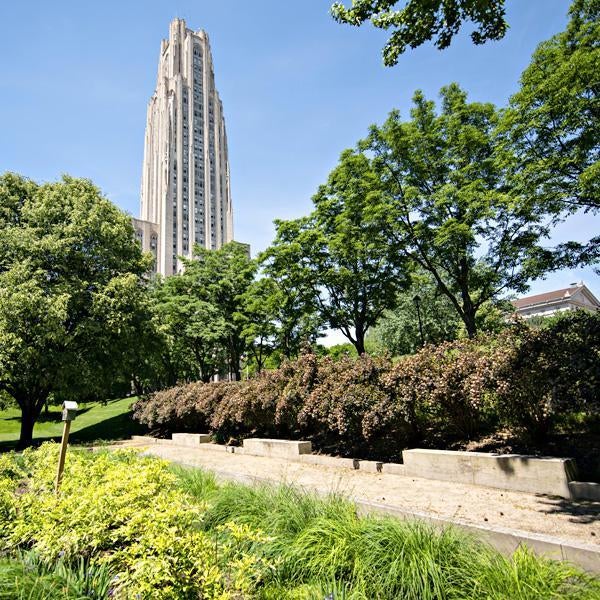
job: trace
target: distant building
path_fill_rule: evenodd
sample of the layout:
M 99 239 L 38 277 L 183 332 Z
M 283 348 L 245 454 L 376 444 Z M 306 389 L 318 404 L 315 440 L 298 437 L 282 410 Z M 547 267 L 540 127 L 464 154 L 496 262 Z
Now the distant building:
M 525 319 L 536 317 L 545 317 L 553 315 L 557 313 L 579 309 L 583 309 L 595 312 L 600 310 L 600 302 L 581 281 L 579 284 L 572 284 L 566 288 L 522 298 L 512 301 L 518 315 Z
M 181 271 L 179 256 L 191 257 L 194 243 L 209 249 L 216 249 L 233 240 L 232 207 L 227 142 L 222 104 L 215 86 L 214 73 L 208 35 L 203 31 L 193 31 L 187 28 L 184 20 L 176 19 L 170 23 L 169 40 L 162 40 L 160 51 L 156 90 L 148 103 L 141 191 L 141 217 L 133 219 L 135 234 L 143 249 L 154 254 L 156 271 L 166 276 Z

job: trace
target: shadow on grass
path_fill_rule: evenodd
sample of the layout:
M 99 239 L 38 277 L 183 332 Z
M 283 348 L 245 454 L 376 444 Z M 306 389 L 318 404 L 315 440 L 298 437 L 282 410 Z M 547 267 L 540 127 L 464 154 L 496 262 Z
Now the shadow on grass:
M 133 420 L 130 412 L 123 413 L 96 423 L 74 432 L 70 438 L 74 442 L 90 442 L 96 440 L 118 440 L 128 438 L 132 435 L 136 435 L 145 431 L 144 427 Z
M 144 427 L 132 419 L 131 412 L 125 412 L 95 423 L 76 431 L 72 432 L 69 437 L 69 443 L 88 443 L 101 440 L 121 440 L 146 431 Z M 60 441 L 61 435 L 55 436 L 35 437 L 33 441 L 33 446 L 37 446 L 44 442 L 49 440 Z M 0 442 L 0 452 L 14 450 L 17 444 L 16 440 Z
M 62 410 L 58 409 L 54 405 L 51 410 L 47 414 L 43 409 L 36 422 L 37 424 L 42 423 L 60 423 L 62 419 Z M 92 406 L 86 406 L 81 409 L 81 404 L 77 412 L 78 416 L 79 416 L 91 410 Z M 2 420 L 9 421 L 21 421 L 21 416 L 17 415 L 13 417 L 6 417 Z

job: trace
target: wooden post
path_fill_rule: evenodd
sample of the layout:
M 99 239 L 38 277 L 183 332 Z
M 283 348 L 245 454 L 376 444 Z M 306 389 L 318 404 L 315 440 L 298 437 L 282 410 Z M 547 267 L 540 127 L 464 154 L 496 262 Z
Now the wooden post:
M 66 455 L 68 440 L 70 429 L 70 420 L 65 420 L 61 443 L 59 460 L 57 473 L 55 485 L 55 494 L 58 495 L 63 473 Z

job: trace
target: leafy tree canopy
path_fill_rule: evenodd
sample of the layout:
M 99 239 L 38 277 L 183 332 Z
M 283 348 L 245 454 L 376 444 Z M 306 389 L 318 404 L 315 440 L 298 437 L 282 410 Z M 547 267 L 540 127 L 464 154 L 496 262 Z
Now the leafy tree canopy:
M 376 28 L 393 30 L 383 50 L 384 65 L 394 66 L 407 47 L 415 48 L 434 38 L 437 49 L 447 48 L 466 20 L 478 26 L 471 34 L 471 39 L 476 44 L 482 44 L 489 40 L 499 40 L 505 35 L 507 28 L 505 17 L 504 0 L 402 0 L 353 0 L 350 9 L 340 2 L 334 3 L 330 11 L 337 22 L 358 26 L 369 20 Z
M 386 219 L 390 245 L 433 277 L 440 291 L 445 294 L 464 323 L 469 336 L 474 336 L 477 330 L 477 314 L 481 307 L 511 290 L 522 292 L 527 289 L 527 282 L 543 268 L 541 257 L 545 255 L 538 243 L 549 234 L 543 207 L 516 193 L 508 179 L 515 158 L 497 143 L 498 112 L 492 104 L 469 103 L 465 92 L 455 84 L 442 89 L 440 111 L 419 92 L 415 93 L 410 121 L 403 121 L 398 112 L 393 112 L 381 127 L 373 126 L 369 138 L 360 144 L 361 149 L 373 156 L 372 165 L 380 180 L 379 189 L 385 190 L 387 201 L 379 204 L 378 221 Z
M 575 0 L 569 10 L 570 20 L 565 31 L 540 44 L 533 55 L 531 63 L 522 74 L 520 90 L 512 97 L 501 124 L 506 137 L 505 141 L 517 154 L 516 170 L 513 179 L 513 185 L 521 187 L 522 193 L 536 198 L 557 221 L 579 210 L 597 212 L 600 208 L 600 2 L 596 0 Z M 600 235 L 585 244 L 571 242 L 561 245 L 555 254 L 557 267 L 594 263 L 600 259 Z
M 249 257 L 247 245 L 236 242 L 231 242 L 216 250 L 208 250 L 198 245 L 194 248 L 195 258 L 185 261 L 185 272 L 182 278 L 190 284 L 189 292 L 198 299 L 208 303 L 215 309 L 220 317 L 223 330 L 223 343 L 226 353 L 229 372 L 237 379 L 241 379 L 240 365 L 246 346 L 246 338 L 244 331 L 247 324 L 244 314 L 245 296 L 254 279 L 257 268 L 256 262 Z
M 62 398 L 71 397 L 80 400 L 109 394 L 114 381 L 121 378 L 128 387 L 132 373 L 125 372 L 130 365 L 123 357 L 140 336 L 140 327 L 150 316 L 144 313 L 142 276 L 150 266 L 150 257 L 143 255 L 134 238 L 130 219 L 100 194 L 90 181 L 64 176 L 62 181 L 39 185 L 16 174 L 8 173 L 0 177 L 0 388 L 14 398 L 22 410 L 21 445 L 29 444 L 32 438 L 33 426 L 50 393 Z
M 368 160 L 364 155 L 348 150 L 342 154 L 339 165 L 332 171 L 326 184 L 320 187 L 313 199 L 315 209 L 310 216 L 293 221 L 276 221 L 276 239 L 265 255 L 270 271 L 284 275 L 315 304 L 323 322 L 340 331 L 355 346 L 359 355 L 365 352 L 365 334 L 386 309 L 394 306 L 397 292 L 406 279 L 403 259 L 390 244 L 385 229 L 388 223 L 381 216 L 385 211 L 380 183 Z

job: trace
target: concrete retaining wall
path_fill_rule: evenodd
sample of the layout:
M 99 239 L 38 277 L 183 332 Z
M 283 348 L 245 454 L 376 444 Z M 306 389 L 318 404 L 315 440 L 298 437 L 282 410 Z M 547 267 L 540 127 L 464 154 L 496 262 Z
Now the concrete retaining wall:
M 225 446 L 211 443 L 208 434 L 182 434 L 174 433 L 171 439 L 161 439 L 148 436 L 132 436 L 132 440 L 149 444 L 172 445 L 207 448 L 232 453 L 272 457 L 337 468 L 357 469 L 368 472 L 451 481 L 524 492 L 558 496 L 573 499 L 600 501 L 600 483 L 572 481 L 575 474 L 575 462 L 571 459 L 549 458 L 515 455 L 497 455 L 485 453 L 416 449 L 403 451 L 404 464 L 373 461 L 311 454 L 311 443 L 307 441 L 296 441 L 269 439 L 246 439 L 243 447 Z
M 550 458 L 516 455 L 496 455 L 487 453 L 417 449 L 403 451 L 405 475 L 480 485 L 502 489 L 558 496 L 568 498 L 572 496 L 569 486 L 576 472 L 575 463 L 572 459 Z
M 296 459 L 300 462 L 307 464 L 311 464 L 339 468 L 358 469 L 360 461 L 356 459 L 330 456 L 324 455 L 302 454 Z
M 312 444 L 308 441 L 295 441 L 271 439 L 248 438 L 243 441 L 243 449 L 245 454 L 260 456 L 286 458 L 294 458 L 300 455 L 310 454 L 312 451 Z
M 175 445 L 191 447 L 196 447 L 204 443 L 210 443 L 211 439 L 209 434 L 183 433 L 172 433 L 172 441 Z
M 570 481 L 569 484 L 569 488 L 574 499 L 588 500 L 595 501 L 600 501 L 600 483 L 586 482 Z

